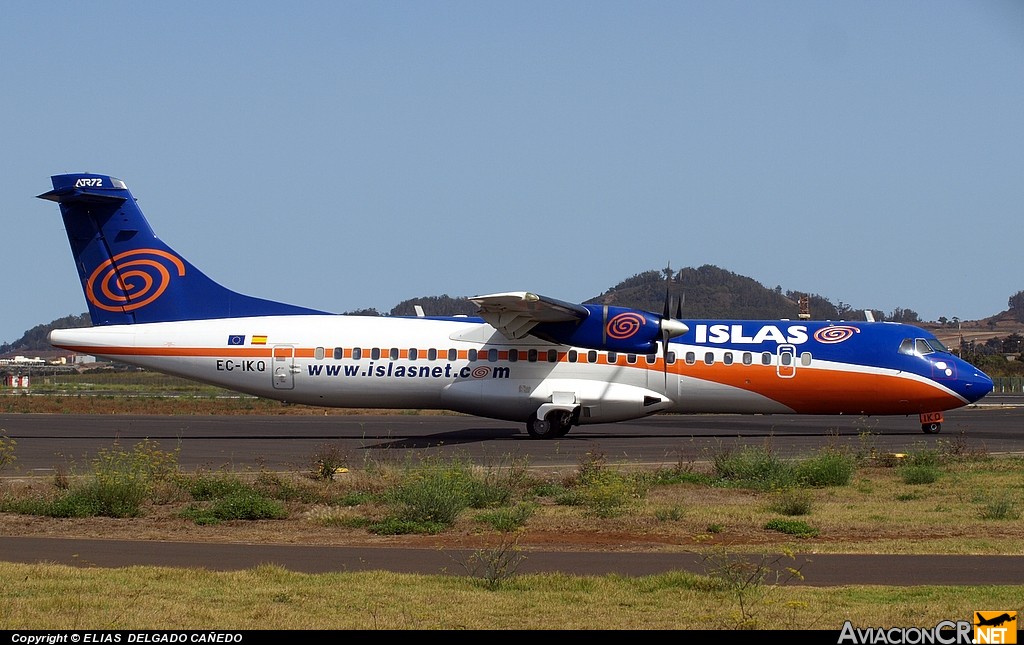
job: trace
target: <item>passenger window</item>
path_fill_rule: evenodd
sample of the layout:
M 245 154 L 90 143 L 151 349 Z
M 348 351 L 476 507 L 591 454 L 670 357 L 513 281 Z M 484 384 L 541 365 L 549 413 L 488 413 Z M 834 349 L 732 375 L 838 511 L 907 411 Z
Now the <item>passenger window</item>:
M 657 355 L 655 354 L 647 354 L 645 358 L 646 358 L 646 362 L 648 365 L 652 365 L 656 363 L 657 359 Z
M 744 365 L 752 365 L 753 359 L 751 352 L 744 352 L 742 356 L 742 361 Z
M 723 359 L 724 364 L 729 365 L 733 364 L 733 353 L 731 352 L 725 352 Z
M 400 355 L 399 349 L 397 348 L 391 348 L 389 352 L 389 356 L 391 360 L 395 360 L 399 359 Z
M 767 366 L 772 364 L 772 354 L 769 352 L 763 352 L 761 356 L 761 364 Z
M 547 351 L 547 361 L 553 363 L 558 362 L 558 354 L 557 350 L 552 349 Z
M 709 351 L 705 353 L 704 362 L 708 365 L 713 365 L 715 361 L 714 357 L 714 353 Z
M 536 349 L 530 349 L 527 353 L 527 358 L 528 362 L 536 362 L 538 358 L 538 353 Z
M 410 348 L 408 351 L 408 356 L 409 360 L 417 360 L 419 355 L 418 349 L 416 348 Z
M 381 349 L 376 347 L 371 349 L 371 358 L 372 360 L 376 360 L 380 359 L 381 353 Z
M 666 362 L 669 366 L 676 362 L 676 355 L 674 351 L 669 351 L 666 355 Z
M 592 363 L 596 363 L 597 361 L 597 351 L 593 350 L 592 350 L 588 352 L 587 357 L 587 362 Z
M 578 356 L 578 355 L 576 350 L 569 350 L 568 355 L 568 361 L 572 363 L 573 363 L 577 362 Z
M 517 362 L 519 359 L 519 350 L 509 350 L 508 355 L 508 360 L 511 362 Z
M 437 349 L 435 348 L 429 348 L 428 351 L 427 358 L 429 361 L 433 361 L 437 359 Z
M 352 349 L 352 358 L 355 360 L 360 360 L 362 355 L 362 349 L 358 347 Z
M 344 358 L 344 349 L 340 347 L 335 347 L 333 350 L 333 358 L 337 360 Z
M 496 348 L 492 348 L 487 351 L 487 360 L 490 362 L 497 362 L 498 358 L 498 351 Z
M 685 355 L 685 364 L 692 365 L 696 363 L 696 359 L 695 352 L 691 351 L 687 351 Z
M 316 347 L 314 351 L 314 357 L 316 360 L 320 360 L 324 359 L 325 355 L 325 347 Z
M 783 352 L 780 356 L 780 364 L 784 366 L 790 366 L 793 361 L 793 355 L 787 352 Z
M 807 366 L 811 365 L 812 359 L 812 355 L 808 352 L 803 352 L 800 356 L 800 361 L 802 366 Z
M 627 363 L 630 364 L 635 364 L 637 361 L 637 355 L 632 353 L 628 353 L 630 354 L 627 354 Z
M 617 353 L 615 352 L 608 352 L 607 356 L 607 360 L 609 364 L 616 364 L 617 362 Z
M 478 352 L 475 348 L 474 349 L 470 349 L 468 352 L 468 361 L 473 362 L 477 361 L 477 356 Z
M 456 349 L 452 348 L 448 350 L 448 361 L 455 362 L 458 358 L 458 353 Z

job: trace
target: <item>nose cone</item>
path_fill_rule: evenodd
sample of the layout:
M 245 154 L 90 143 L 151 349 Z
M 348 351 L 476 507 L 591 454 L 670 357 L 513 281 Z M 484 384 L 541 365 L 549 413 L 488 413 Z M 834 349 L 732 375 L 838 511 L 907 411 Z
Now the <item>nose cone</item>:
M 964 364 L 961 373 L 959 392 L 968 402 L 973 403 L 981 399 L 993 390 L 993 380 L 983 372 L 972 365 L 968 364 Z

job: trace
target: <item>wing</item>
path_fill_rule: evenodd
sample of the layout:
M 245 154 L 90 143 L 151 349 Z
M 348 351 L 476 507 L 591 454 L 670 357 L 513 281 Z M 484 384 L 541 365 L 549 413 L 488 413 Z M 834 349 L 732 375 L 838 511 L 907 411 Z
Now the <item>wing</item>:
M 582 305 L 566 302 L 529 292 L 508 292 L 503 293 L 475 296 L 468 299 L 479 307 L 478 315 L 509 339 L 519 339 L 527 336 L 536 324 L 581 321 L 589 317 L 590 311 Z

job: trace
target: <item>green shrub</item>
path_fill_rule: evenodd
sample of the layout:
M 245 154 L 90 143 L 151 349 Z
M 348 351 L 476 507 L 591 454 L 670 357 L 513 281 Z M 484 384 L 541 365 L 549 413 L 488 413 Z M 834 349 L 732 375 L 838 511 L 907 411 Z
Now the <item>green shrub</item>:
M 198 524 L 214 524 L 225 521 L 240 520 L 283 519 L 287 517 L 287 513 L 282 505 L 277 501 L 266 497 L 253 489 L 234 492 L 206 503 L 198 503 L 190 504 L 181 512 L 181 516 L 192 520 Z
M 30 501 L 12 506 L 13 512 L 25 512 L 54 517 L 79 517 L 102 516 L 120 518 L 141 516 L 143 504 L 153 492 L 157 484 L 170 480 L 177 471 L 177 452 L 167 452 L 160 450 L 156 443 L 147 439 L 136 444 L 129 452 L 116 443 L 112 449 L 100 449 L 92 463 L 92 475 L 80 483 L 70 485 L 53 499 Z
M 856 467 L 855 459 L 851 456 L 835 450 L 827 450 L 816 456 L 800 462 L 795 466 L 795 476 L 800 485 L 813 487 L 844 486 L 849 484 Z
M 523 526 L 533 514 L 536 508 L 534 504 L 520 503 L 513 507 L 501 508 L 478 514 L 476 519 L 491 526 L 495 530 L 505 533 L 509 533 Z
M 991 520 L 1016 520 L 1020 518 L 1020 513 L 1014 500 L 1006 496 L 1002 496 L 998 498 L 990 501 L 983 506 L 979 514 L 982 519 Z
M 767 522 L 764 527 L 767 530 L 772 530 L 798 537 L 814 537 L 818 535 L 819 531 L 801 520 L 781 519 L 772 519 Z
M 242 480 L 239 476 L 230 473 L 218 472 L 216 473 L 199 473 L 192 476 L 183 478 L 182 483 L 190 495 L 197 501 L 209 501 L 253 490 L 251 486 Z
M 908 464 L 899 469 L 900 476 L 904 483 L 908 484 L 917 485 L 934 483 L 939 478 L 939 470 L 936 466 L 928 464 Z
M 779 459 L 765 449 L 749 447 L 744 447 L 737 452 L 728 451 L 715 456 L 714 461 L 715 472 L 722 480 L 736 485 L 763 490 L 785 488 L 794 484 L 796 479 L 793 466 Z
M 789 516 L 795 516 L 806 515 L 810 513 L 813 501 L 813 497 L 810 492 L 805 489 L 795 488 L 788 488 L 779 492 L 770 506 L 771 510 L 778 513 Z
M 907 454 L 904 460 L 904 465 L 938 467 L 943 463 L 944 459 L 943 455 L 939 450 L 928 448 L 914 451 Z
M 655 518 L 662 522 L 669 521 L 680 521 L 685 515 L 685 509 L 680 506 L 674 506 L 667 508 L 660 508 L 655 511 Z
M 677 468 L 659 469 L 650 476 L 650 483 L 653 485 L 670 485 L 685 484 L 710 485 L 715 482 L 712 476 L 705 473 L 699 473 Z
M 587 508 L 589 512 L 598 517 L 608 518 L 620 515 L 627 503 L 640 496 L 638 481 L 615 471 L 606 469 L 588 471 L 585 478 L 581 478 L 579 487 L 576 492 L 579 503 Z
M 448 528 L 447 524 L 434 521 L 416 521 L 395 516 L 391 516 L 378 521 L 370 523 L 367 528 L 370 532 L 381 535 L 429 534 L 438 534 Z
M 453 524 L 463 510 L 468 507 L 476 486 L 469 465 L 459 462 L 450 463 L 427 461 L 407 471 L 402 481 L 391 492 L 388 496 L 389 501 L 397 507 L 397 518 L 415 524 L 432 525 L 436 523 L 445 526 Z

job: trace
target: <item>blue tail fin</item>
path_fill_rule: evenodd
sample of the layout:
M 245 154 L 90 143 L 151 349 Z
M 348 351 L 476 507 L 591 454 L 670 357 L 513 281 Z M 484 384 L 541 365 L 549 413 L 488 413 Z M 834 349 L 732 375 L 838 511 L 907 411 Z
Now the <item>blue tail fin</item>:
M 323 312 L 239 294 L 214 282 L 156 237 L 124 182 L 111 176 L 82 173 L 52 176 L 53 190 L 38 196 L 58 203 L 94 325 L 124 324 L 267 315 L 291 315 Z

